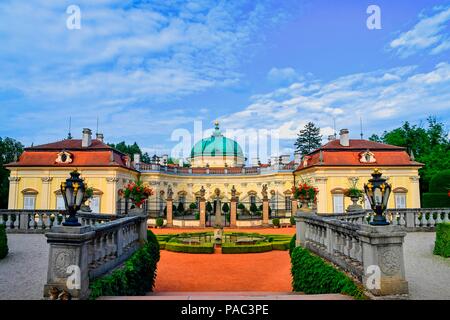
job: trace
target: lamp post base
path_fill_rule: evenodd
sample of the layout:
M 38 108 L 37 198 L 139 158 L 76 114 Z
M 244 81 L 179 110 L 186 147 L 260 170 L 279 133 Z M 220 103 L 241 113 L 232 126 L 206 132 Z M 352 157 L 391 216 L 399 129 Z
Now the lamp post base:
M 374 217 L 373 221 L 369 223 L 370 225 L 377 226 L 383 226 L 388 225 L 390 224 L 383 215 L 377 214 Z
M 81 225 L 78 221 L 78 219 L 74 216 L 76 215 L 70 215 L 62 224 L 63 226 L 76 227 L 81 226 Z

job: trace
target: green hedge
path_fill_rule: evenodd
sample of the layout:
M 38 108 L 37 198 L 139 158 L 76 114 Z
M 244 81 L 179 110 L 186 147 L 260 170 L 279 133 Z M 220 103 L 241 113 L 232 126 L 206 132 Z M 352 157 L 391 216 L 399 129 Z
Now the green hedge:
M 434 252 L 432 252 L 436 255 L 439 255 L 445 257 L 450 257 L 450 223 L 440 223 L 436 225 L 436 236 Z
M 431 178 L 429 185 L 429 191 L 432 193 L 443 193 L 447 194 L 447 193 L 450 189 L 450 169 L 446 170 L 444 170 L 437 173 Z
M 275 250 L 287 250 L 289 249 L 290 241 L 275 241 L 273 242 L 272 243 L 272 249 Z
M 292 251 L 291 262 L 291 268 L 293 291 L 298 292 L 302 292 L 306 294 L 316 294 L 339 293 L 349 295 L 354 297 L 357 299 L 364 299 L 366 298 L 361 288 L 349 277 L 346 274 L 327 263 L 319 257 L 310 253 L 308 250 L 298 246 Z
M 291 239 L 289 247 L 289 253 L 291 257 L 293 251 L 296 246 L 296 234 L 294 234 L 294 235 Z
M 7 241 L 6 229 L 4 225 L 2 224 L 0 224 L 0 259 L 2 259 L 6 257 L 9 251 Z
M 192 245 L 179 243 L 175 242 L 167 242 L 165 245 L 165 250 L 170 251 L 176 252 L 191 253 L 205 253 L 209 254 L 214 253 L 214 243 L 204 243 L 196 245 Z
M 127 296 L 144 295 L 148 292 L 152 291 L 155 284 L 157 264 L 160 258 L 159 245 L 157 240 L 153 233 L 149 231 L 148 236 L 148 241 L 129 258 L 121 268 L 114 270 L 111 274 L 95 279 L 90 285 L 90 299 L 94 300 L 100 296 Z
M 233 243 L 223 243 L 222 246 L 222 253 L 225 254 L 249 253 L 255 253 L 271 251 L 272 249 L 272 243 L 268 242 L 262 242 L 252 245 L 237 245 Z
M 443 208 L 450 207 L 450 198 L 447 193 L 434 193 L 428 192 L 430 193 L 424 193 L 422 197 L 422 207 L 425 208 Z

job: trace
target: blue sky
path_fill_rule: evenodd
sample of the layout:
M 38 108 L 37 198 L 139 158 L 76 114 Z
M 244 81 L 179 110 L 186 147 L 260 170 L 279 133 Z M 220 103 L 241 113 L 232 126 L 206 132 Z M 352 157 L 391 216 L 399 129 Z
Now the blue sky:
M 282 152 L 291 152 L 296 133 L 310 120 L 319 125 L 324 136 L 332 133 L 334 119 L 337 129 L 349 127 L 351 138 L 359 138 L 359 118 L 362 117 L 365 136 L 398 127 L 405 119 L 417 124 L 433 114 L 448 127 L 450 116 L 450 1 L 270 1 L 176 1 L 77 0 L 65 1 L 38 0 L 18 1 L 3 0 L 0 4 L 0 136 L 9 136 L 22 141 L 25 145 L 46 143 L 64 138 L 68 130 L 68 118 L 72 116 L 72 135 L 79 137 L 84 126 L 95 130 L 97 116 L 107 142 L 136 141 L 148 152 L 169 152 L 178 141 L 171 141 L 171 134 L 177 127 L 193 131 L 193 121 L 201 120 L 205 129 L 219 118 L 223 129 L 279 129 Z M 381 30 L 370 30 L 366 27 L 367 7 L 373 3 L 381 8 Z M 81 30 L 70 30 L 66 28 L 67 7 L 73 4 L 81 8 Z

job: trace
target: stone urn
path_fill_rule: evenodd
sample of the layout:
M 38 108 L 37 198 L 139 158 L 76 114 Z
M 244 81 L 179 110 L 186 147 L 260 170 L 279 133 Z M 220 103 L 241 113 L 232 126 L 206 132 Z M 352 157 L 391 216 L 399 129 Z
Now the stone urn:
M 312 208 L 310 208 L 308 204 L 309 204 L 309 200 L 307 199 L 299 199 L 300 207 L 298 210 L 299 212 L 304 213 L 312 213 Z
M 146 215 L 144 208 L 135 207 L 128 210 L 128 215 L 133 216 L 139 215 L 143 216 L 141 215 Z
M 347 207 L 346 211 L 348 212 L 357 211 L 361 211 L 363 209 L 362 206 L 357 203 L 360 198 L 361 197 L 354 196 L 350 197 L 352 204 Z

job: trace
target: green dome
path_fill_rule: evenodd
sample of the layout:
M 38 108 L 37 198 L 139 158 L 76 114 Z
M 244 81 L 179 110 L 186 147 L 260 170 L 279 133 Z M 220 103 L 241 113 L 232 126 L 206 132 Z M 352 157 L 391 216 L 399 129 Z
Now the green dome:
M 242 158 L 244 158 L 244 156 L 241 148 L 237 142 L 231 139 L 224 137 L 219 129 L 218 123 L 216 121 L 215 126 L 215 130 L 211 137 L 203 139 L 197 142 L 194 146 L 191 151 L 191 157 L 204 156 L 219 156 L 217 157 L 228 156 Z

